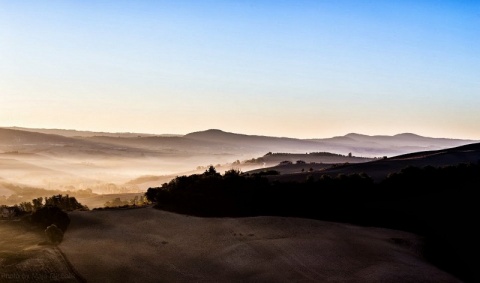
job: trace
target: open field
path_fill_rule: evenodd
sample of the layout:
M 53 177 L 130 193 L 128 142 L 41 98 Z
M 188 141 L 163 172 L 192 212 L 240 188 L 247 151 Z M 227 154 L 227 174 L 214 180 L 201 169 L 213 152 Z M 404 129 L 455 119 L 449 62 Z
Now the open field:
M 278 217 L 226 218 L 199 218 L 166 212 L 147 207 L 127 210 L 108 210 L 70 213 L 72 222 L 60 247 L 80 274 L 89 282 L 305 282 L 461 282 L 424 260 L 421 255 L 422 239 L 410 233 L 386 229 L 370 228 L 306 219 Z

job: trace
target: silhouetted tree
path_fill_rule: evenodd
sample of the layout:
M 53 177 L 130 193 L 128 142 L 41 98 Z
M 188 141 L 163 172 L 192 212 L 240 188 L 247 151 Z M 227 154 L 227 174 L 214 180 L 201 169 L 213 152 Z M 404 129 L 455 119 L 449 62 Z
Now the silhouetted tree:
M 33 207 L 33 211 L 40 209 L 42 206 L 43 208 L 43 198 L 41 197 L 37 198 L 32 200 Z
M 49 205 L 52 206 L 56 206 L 62 209 L 67 211 L 82 210 L 88 210 L 88 208 L 77 201 L 75 197 L 71 197 L 68 195 L 64 196 L 60 194 L 59 195 L 55 195 L 49 198 L 45 196 L 45 206 Z
M 53 224 L 54 224 L 63 231 L 65 231 L 70 223 L 70 219 L 67 213 L 60 208 L 56 206 L 47 205 L 33 212 L 30 219 L 32 223 L 43 228 L 45 228 Z
M 47 237 L 48 240 L 53 244 L 58 244 L 62 242 L 64 234 L 65 233 L 54 224 L 52 224 L 45 229 L 45 233 Z

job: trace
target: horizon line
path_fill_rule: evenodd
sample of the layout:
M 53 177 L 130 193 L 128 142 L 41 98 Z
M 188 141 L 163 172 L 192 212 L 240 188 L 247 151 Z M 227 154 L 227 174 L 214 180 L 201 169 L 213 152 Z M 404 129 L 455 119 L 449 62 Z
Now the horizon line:
M 69 128 L 55 128 L 41 127 L 37 128 L 35 127 L 13 126 L 0 126 L 0 128 L 6 129 L 29 130 L 53 130 L 65 131 L 82 132 L 112 134 L 136 134 L 140 135 L 161 136 L 185 136 L 190 134 L 211 131 L 218 131 L 229 134 L 233 134 L 251 136 L 265 137 L 282 138 L 305 140 L 326 139 L 340 137 L 346 137 L 350 135 L 355 135 L 373 137 L 391 137 L 403 135 L 412 135 L 424 138 L 429 138 L 450 139 L 455 140 L 476 141 L 480 141 L 480 140 L 468 138 L 462 138 L 454 137 L 456 138 L 446 137 L 437 137 L 427 136 L 411 132 L 403 132 L 395 134 L 387 135 L 389 134 L 374 134 L 372 135 L 355 132 L 350 132 L 343 135 L 336 135 L 325 137 L 317 137 L 303 138 L 288 136 L 263 135 L 259 134 L 253 134 L 238 132 L 232 132 L 221 129 L 215 128 L 210 128 L 203 130 L 199 130 L 188 132 L 183 134 L 165 133 L 142 132 L 130 131 L 116 131 L 94 130 L 85 130 Z

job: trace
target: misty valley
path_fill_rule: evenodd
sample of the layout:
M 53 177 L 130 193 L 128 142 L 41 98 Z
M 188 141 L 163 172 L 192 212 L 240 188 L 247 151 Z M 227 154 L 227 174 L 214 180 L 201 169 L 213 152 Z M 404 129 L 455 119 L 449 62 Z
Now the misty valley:
M 478 218 L 477 191 L 480 186 L 480 142 L 472 140 L 433 138 L 407 133 L 390 136 L 371 136 L 356 134 L 320 139 L 301 139 L 246 135 L 215 130 L 208 130 L 182 135 L 163 135 L 22 128 L 0 128 L 0 282 L 285 282 L 300 281 L 327 282 L 475 282 L 479 280 L 475 258 L 478 253 Z

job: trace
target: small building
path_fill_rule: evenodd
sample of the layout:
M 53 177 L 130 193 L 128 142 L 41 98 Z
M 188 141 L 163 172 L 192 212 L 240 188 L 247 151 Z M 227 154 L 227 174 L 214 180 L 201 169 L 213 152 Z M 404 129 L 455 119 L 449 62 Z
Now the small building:
M 18 209 L 16 207 L 12 207 L 6 206 L 2 205 L 4 206 L 0 206 L 0 218 L 12 218 L 16 216 L 17 216 Z

